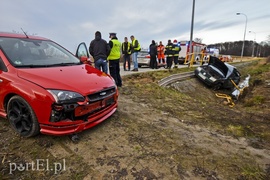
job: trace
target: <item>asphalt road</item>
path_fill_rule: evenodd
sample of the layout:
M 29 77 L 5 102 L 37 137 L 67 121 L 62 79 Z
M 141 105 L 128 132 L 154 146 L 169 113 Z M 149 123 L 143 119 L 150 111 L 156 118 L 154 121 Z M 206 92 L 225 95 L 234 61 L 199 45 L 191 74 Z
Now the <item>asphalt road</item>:
M 154 71 L 167 70 L 163 67 L 158 68 L 160 69 L 152 69 L 148 67 L 144 66 L 146 67 L 142 67 L 138 69 L 140 70 L 136 72 L 133 71 L 124 71 L 123 67 L 123 63 L 120 63 L 120 75 L 123 76 L 130 74 L 139 73 L 151 71 Z M 178 68 L 181 68 L 188 67 L 188 65 L 178 65 Z M 232 62 L 236 63 L 234 62 L 240 62 L 241 60 L 237 59 L 239 60 L 235 60 Z M 199 64 L 195 64 L 193 65 L 194 67 L 199 66 Z M 131 66 L 131 70 L 134 68 L 132 64 Z M 172 69 L 174 66 L 175 65 L 172 65 Z M 244 61 L 245 61 L 247 60 L 242 60 Z
M 120 75 L 123 76 L 136 73 L 140 73 L 145 72 L 154 71 L 167 70 L 163 67 L 158 68 L 160 69 L 152 69 L 148 67 L 143 67 L 139 68 L 137 72 L 136 71 L 124 71 L 122 62 L 120 65 Z M 189 67 L 187 65 L 178 65 L 178 69 L 179 68 Z M 133 69 L 133 66 L 131 66 L 131 70 Z M 195 65 L 193 66 L 197 66 L 199 65 Z M 173 64 L 172 69 L 174 66 Z

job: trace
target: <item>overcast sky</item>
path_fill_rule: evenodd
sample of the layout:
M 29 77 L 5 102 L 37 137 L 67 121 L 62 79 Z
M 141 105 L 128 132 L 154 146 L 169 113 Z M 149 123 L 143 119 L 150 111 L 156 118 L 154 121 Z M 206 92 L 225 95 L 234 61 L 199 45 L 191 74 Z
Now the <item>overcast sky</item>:
M 77 46 L 80 42 L 86 42 L 87 46 L 94 37 L 94 34 L 97 30 L 101 32 L 104 39 L 109 41 L 109 32 L 116 32 L 119 40 L 123 42 L 125 36 L 129 37 L 133 34 L 139 41 L 144 48 L 148 48 L 151 40 L 160 41 L 167 45 L 167 39 L 190 40 L 192 5 L 193 0 L 39 0 L 1 0 L 0 10 L 1 14 L 0 19 L 0 31 L 14 32 L 21 32 L 22 27 L 29 35 L 33 34 L 51 39 L 57 42 L 75 54 Z M 248 17 L 246 33 L 246 40 L 252 40 L 256 39 L 257 42 L 265 41 L 270 33 L 270 0 L 196 0 L 195 7 L 193 38 L 201 38 L 203 43 L 207 44 L 234 41 L 242 41 L 244 38 L 244 32 L 246 19 L 245 15 Z M 243 13 L 244 15 L 236 15 L 237 12 Z

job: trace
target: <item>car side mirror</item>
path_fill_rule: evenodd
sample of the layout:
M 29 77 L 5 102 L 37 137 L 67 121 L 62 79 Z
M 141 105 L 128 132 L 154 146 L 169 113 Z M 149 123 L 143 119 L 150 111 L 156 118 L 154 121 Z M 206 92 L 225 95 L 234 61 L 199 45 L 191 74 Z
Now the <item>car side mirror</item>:
M 80 59 L 84 64 L 86 64 L 88 60 L 88 57 L 84 56 L 81 56 Z
M 92 63 L 91 59 L 85 56 L 81 56 L 80 59 L 82 63 L 92 65 Z

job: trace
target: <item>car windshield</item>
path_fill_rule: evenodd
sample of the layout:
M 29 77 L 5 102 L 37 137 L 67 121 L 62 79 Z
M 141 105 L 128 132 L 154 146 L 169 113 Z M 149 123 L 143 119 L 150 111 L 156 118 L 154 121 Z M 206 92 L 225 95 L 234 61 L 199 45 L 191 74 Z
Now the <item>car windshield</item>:
M 40 40 L 21 38 L 12 38 L 0 37 L 0 47 L 4 52 L 7 56 L 11 64 L 16 67 L 42 67 L 59 66 L 63 66 L 81 64 L 80 60 L 73 55 L 69 52 L 57 44 L 49 40 Z

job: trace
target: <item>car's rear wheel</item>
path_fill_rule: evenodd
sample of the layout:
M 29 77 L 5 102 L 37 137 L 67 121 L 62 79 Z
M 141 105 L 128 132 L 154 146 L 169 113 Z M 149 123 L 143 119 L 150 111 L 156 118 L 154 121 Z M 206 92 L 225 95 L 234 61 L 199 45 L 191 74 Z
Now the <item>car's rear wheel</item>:
M 29 137 L 34 136 L 38 134 L 40 129 L 36 116 L 32 108 L 31 107 L 22 97 L 18 96 L 13 96 L 9 101 L 7 107 L 7 116 L 10 123 L 12 127 L 16 132 L 22 136 L 27 137 Z

